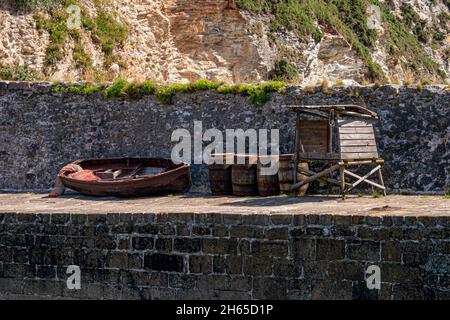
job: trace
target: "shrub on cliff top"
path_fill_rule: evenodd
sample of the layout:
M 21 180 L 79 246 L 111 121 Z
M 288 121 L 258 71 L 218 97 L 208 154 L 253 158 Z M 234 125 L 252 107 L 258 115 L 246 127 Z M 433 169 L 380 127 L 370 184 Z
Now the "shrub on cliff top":
M 2 67 L 0 64 L 0 80 L 21 81 L 31 81 L 39 79 L 39 77 L 38 73 L 30 68 L 26 65 L 19 65 L 11 67 Z
M 54 6 L 62 4 L 66 0 L 15 0 L 16 9 L 18 10 L 29 11 L 39 9 L 43 9 L 47 10 Z
M 262 106 L 269 101 L 271 97 L 271 93 L 276 92 L 283 92 L 284 88 L 287 84 L 286 82 L 276 81 L 271 81 L 264 83 L 257 86 L 253 86 L 244 84 L 231 86 L 224 86 L 217 89 L 217 92 L 224 94 L 244 94 L 248 95 L 249 102 L 256 106 Z
M 126 89 L 129 85 L 128 81 L 124 79 L 120 78 L 115 81 L 114 81 L 112 85 L 107 88 L 104 92 L 104 96 L 106 99 L 113 98 L 122 97 L 126 95 Z

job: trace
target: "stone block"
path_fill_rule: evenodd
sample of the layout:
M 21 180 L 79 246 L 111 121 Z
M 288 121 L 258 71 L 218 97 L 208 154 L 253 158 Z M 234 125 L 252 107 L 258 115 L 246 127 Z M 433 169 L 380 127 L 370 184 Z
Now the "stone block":
M 290 241 L 291 251 L 294 259 L 298 258 L 304 260 L 312 260 L 316 259 L 316 240 L 314 239 L 295 239 Z
M 351 300 L 353 297 L 353 290 L 351 281 L 323 281 L 312 285 L 312 294 L 311 296 L 313 300 Z
M 169 287 L 172 288 L 176 288 L 191 289 L 195 288 L 196 284 L 196 281 L 197 277 L 193 275 L 181 274 L 169 274 Z
M 201 251 L 202 239 L 198 238 L 175 238 L 174 241 L 174 251 L 179 252 L 194 253 L 199 252 Z
M 264 233 L 264 237 L 269 240 L 288 240 L 288 228 L 286 227 L 280 227 L 278 228 L 271 228 L 265 229 Z
M 348 244 L 347 248 L 348 252 L 348 258 L 353 260 L 377 262 L 380 261 L 380 243 L 376 241 L 362 241 L 358 244 L 356 243 Z
M 317 239 L 316 244 L 316 260 L 336 260 L 343 259 L 345 255 L 345 248 L 344 241 L 340 240 L 330 239 Z
M 153 249 L 154 245 L 154 239 L 153 237 L 149 237 L 143 236 L 142 237 L 138 236 L 133 236 L 132 239 L 132 248 L 136 250 L 149 250 Z
M 282 300 L 286 299 L 287 295 L 287 281 L 283 278 L 276 278 L 258 277 L 254 277 L 253 280 L 253 286 L 252 297 L 253 299 L 270 300 Z
M 269 216 L 264 214 L 253 214 L 249 215 L 243 215 L 242 218 L 242 223 L 246 225 L 258 225 L 265 226 L 269 225 Z
M 197 274 L 195 273 L 202 274 L 210 274 L 212 271 L 212 260 L 211 256 L 205 255 L 190 255 L 188 259 L 189 259 L 189 272 L 192 273 Z
M 210 239 L 205 238 L 207 239 L 203 239 L 202 243 L 203 251 L 204 253 L 213 254 L 235 254 L 237 253 L 237 249 L 238 243 L 236 239 L 212 238 Z
M 192 229 L 192 235 L 197 236 L 207 236 L 211 235 L 211 228 L 207 227 L 199 226 L 193 226 Z M 178 227 L 177 226 L 177 231 L 178 231 Z M 177 232 L 177 233 L 179 236 L 178 232 Z
M 270 223 L 274 225 L 291 225 L 293 222 L 293 217 L 292 215 L 288 215 L 282 214 L 284 215 L 271 215 L 270 218 Z
M 109 252 L 107 258 L 107 264 L 106 264 L 108 268 L 112 268 L 127 269 L 128 267 L 128 253 L 126 252 Z
M 146 269 L 163 271 L 167 271 L 184 272 L 184 257 L 180 255 L 176 255 L 172 254 L 172 255 L 156 253 L 145 254 L 144 265 Z
M 227 226 L 221 225 L 215 225 L 212 229 L 212 235 L 215 237 L 229 237 L 229 230 Z
M 158 237 L 155 241 L 155 249 L 159 252 L 171 252 L 173 248 L 173 246 L 172 242 L 173 242 L 172 238 L 166 238 Z
M 253 255 L 260 256 L 282 257 L 286 257 L 288 254 L 288 242 L 259 241 L 255 241 L 251 242 L 251 251 Z
M 391 262 L 401 262 L 401 245 L 399 242 L 395 241 L 388 241 L 381 244 L 381 259 L 382 261 Z
M 237 238 L 254 238 L 252 239 L 260 238 L 258 239 L 264 238 L 264 229 L 259 227 L 250 226 L 244 225 L 239 225 L 235 226 L 231 226 L 229 231 L 230 237 Z

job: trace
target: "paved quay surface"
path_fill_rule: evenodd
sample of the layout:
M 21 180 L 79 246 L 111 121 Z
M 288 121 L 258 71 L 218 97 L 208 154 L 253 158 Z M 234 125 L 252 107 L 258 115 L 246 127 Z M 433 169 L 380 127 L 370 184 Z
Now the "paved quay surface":
M 385 197 L 376 198 L 369 196 L 360 197 L 352 196 L 343 201 L 339 196 L 319 196 L 300 198 L 287 197 L 283 196 L 264 198 L 215 197 L 210 195 L 196 194 L 174 195 L 144 198 L 122 199 L 110 197 L 104 198 L 87 197 L 77 194 L 71 194 L 58 198 L 48 198 L 46 194 L 30 193 L 0 193 L 0 213 L 84 213 L 88 214 L 125 213 L 188 213 L 201 214 L 212 213 L 235 214 L 256 214 L 283 215 L 290 214 L 294 215 L 309 214 L 358 215 L 372 215 L 376 216 L 393 215 L 432 216 L 450 216 L 450 199 L 443 196 L 415 196 L 393 195 Z

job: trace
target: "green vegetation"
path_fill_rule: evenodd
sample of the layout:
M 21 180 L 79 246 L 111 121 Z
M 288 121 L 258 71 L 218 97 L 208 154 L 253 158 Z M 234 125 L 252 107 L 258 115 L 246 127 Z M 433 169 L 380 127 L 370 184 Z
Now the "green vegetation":
M 280 31 L 287 30 L 292 31 L 301 38 L 308 36 L 312 36 L 315 41 L 320 41 L 323 35 L 320 27 L 332 29 L 342 35 L 359 54 L 367 65 L 372 79 L 376 79 L 383 80 L 385 77 L 379 65 L 372 60 L 369 50 L 375 42 L 376 38 L 375 32 L 368 27 L 366 9 L 370 1 L 368 0 L 350 0 L 346 1 L 338 0 L 287 0 L 283 1 L 259 0 L 238 0 L 238 5 L 242 8 L 257 13 L 265 13 L 273 16 L 272 23 L 272 31 Z
M 330 92 L 329 88 L 329 84 L 328 80 L 324 79 L 321 84 L 321 89 L 324 94 L 329 94 Z
M 113 52 L 116 47 L 123 45 L 128 36 L 128 29 L 123 25 L 116 21 L 116 17 L 102 9 L 98 9 L 97 16 L 95 20 L 95 24 L 92 24 L 92 19 L 89 24 L 88 22 L 86 27 L 91 28 L 93 34 L 93 38 L 98 41 L 102 50 L 105 55 L 105 66 L 108 67 L 111 65 L 114 60 Z M 84 22 L 86 23 L 89 19 L 85 19 Z
M 383 194 L 381 192 L 375 191 L 372 193 L 372 197 L 375 198 L 379 198 L 383 196 Z
M 126 81 L 126 80 L 121 78 L 116 80 L 113 84 L 104 91 L 104 96 L 106 99 L 113 98 L 122 97 L 126 95 L 127 94 L 126 90 L 129 85 L 128 81 Z
M 369 70 L 369 77 L 371 81 L 385 81 L 384 73 L 378 64 L 373 61 L 370 52 L 377 39 L 376 31 L 369 28 L 367 24 L 367 7 L 373 3 L 381 8 L 383 21 L 388 37 L 388 43 L 391 55 L 404 56 L 408 62 L 404 66 L 413 70 L 419 75 L 420 68 L 424 68 L 434 75 L 444 76 L 442 72 L 421 47 L 420 42 L 426 42 L 428 36 L 419 17 L 410 4 L 403 5 L 403 20 L 398 19 L 390 10 L 388 3 L 382 3 L 377 0 L 285 0 L 278 1 L 266 0 L 237 0 L 240 8 L 256 13 L 263 13 L 272 16 L 271 27 L 271 32 L 292 31 L 301 39 L 310 36 L 316 41 L 320 41 L 323 35 L 322 30 L 341 34 L 346 40 L 358 53 L 365 62 Z M 432 35 L 436 39 L 442 39 L 441 33 L 437 31 Z M 447 17 L 441 14 L 441 20 L 445 26 Z M 412 27 L 413 33 L 409 32 Z
M 447 191 L 444 196 L 445 199 L 450 199 L 450 189 L 448 190 Z
M 416 19 L 411 13 L 406 15 L 406 23 L 403 22 L 397 19 L 393 13 L 390 10 L 388 5 L 383 3 L 384 4 L 378 4 L 381 6 L 383 19 L 388 25 L 387 29 L 389 40 L 390 53 L 393 55 L 401 56 L 405 57 L 407 62 L 404 63 L 404 68 L 413 70 L 417 73 L 424 68 L 433 75 L 437 74 L 443 79 L 445 76 L 439 66 L 426 53 L 422 47 L 416 34 L 409 32 L 407 24 L 416 21 Z
M 274 80 L 285 81 L 292 81 L 298 79 L 298 71 L 296 67 L 287 60 L 283 59 L 275 61 L 275 67 L 270 76 L 270 78 Z
M 55 92 L 67 93 L 78 94 L 82 94 L 87 95 L 102 91 L 102 85 L 94 85 L 87 83 L 81 83 L 83 84 L 78 84 L 66 86 L 63 86 L 59 85 L 54 87 L 53 90 Z
M 82 39 L 83 31 L 90 31 L 91 37 L 100 47 L 105 57 L 104 67 L 109 67 L 112 63 L 117 61 L 118 57 L 114 55 L 114 50 L 118 47 L 122 45 L 128 36 L 128 29 L 125 25 L 118 22 L 116 13 L 107 12 L 102 6 L 107 3 L 99 0 L 94 1 L 97 11 L 97 15 L 94 19 L 88 15 L 85 9 L 75 0 L 54 0 L 51 9 L 47 16 L 41 13 L 36 13 L 33 15 L 38 31 L 46 30 L 49 34 L 49 42 L 46 52 L 45 63 L 48 68 L 54 65 L 65 57 L 64 47 L 69 36 L 74 41 L 74 47 L 72 55 L 76 67 L 81 70 L 86 74 L 95 74 L 94 78 L 100 78 L 101 73 L 94 69 L 92 59 L 87 53 Z M 81 29 L 69 30 L 67 26 L 67 22 L 69 15 L 64 9 L 71 4 L 78 5 L 81 9 Z M 38 6 L 34 8 L 42 8 L 42 6 Z
M 0 80 L 19 81 L 31 81 L 39 79 L 39 76 L 37 72 L 31 69 L 26 65 L 19 65 L 12 67 L 4 67 L 0 65 Z
M 213 82 L 205 80 L 200 80 L 190 83 L 166 84 L 158 84 L 152 81 L 145 81 L 141 83 L 135 82 L 129 82 L 125 79 L 119 78 L 103 90 L 104 86 L 85 83 L 68 86 L 58 85 L 53 88 L 53 91 L 58 92 L 77 94 L 90 94 L 102 91 L 105 99 L 120 98 L 126 97 L 132 99 L 139 99 L 149 95 L 155 95 L 161 104 L 170 104 L 173 96 L 179 93 L 193 93 L 205 91 L 214 91 L 223 94 L 242 94 L 248 96 L 249 102 L 256 106 L 262 106 L 269 101 L 273 92 L 284 93 L 285 82 L 275 81 L 259 84 L 254 86 L 245 84 L 229 86 L 224 86 L 219 82 Z
M 40 9 L 47 10 L 55 6 L 62 4 L 65 0 L 15 0 L 15 4 L 17 9 L 23 11 L 31 11 Z
M 224 86 L 217 89 L 217 92 L 224 94 L 243 94 L 248 96 L 249 102 L 258 107 L 262 106 L 269 101 L 271 97 L 271 93 L 276 92 L 282 93 L 287 83 L 279 81 L 271 81 L 255 86 L 247 85 L 245 84 L 229 86 Z
M 205 80 L 199 80 L 192 83 L 180 84 L 171 84 L 163 86 L 158 87 L 156 91 L 156 95 L 159 101 L 163 104 L 169 104 L 173 96 L 177 93 L 192 93 L 210 90 L 216 90 L 220 87 L 221 83 L 219 82 L 212 82 Z

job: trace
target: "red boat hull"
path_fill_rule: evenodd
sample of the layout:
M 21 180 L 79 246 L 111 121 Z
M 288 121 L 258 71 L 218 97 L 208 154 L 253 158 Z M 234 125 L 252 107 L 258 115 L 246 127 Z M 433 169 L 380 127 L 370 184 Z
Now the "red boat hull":
M 115 158 L 113 159 L 104 159 L 80 160 L 73 162 L 86 170 L 91 170 L 98 171 L 112 169 L 132 169 L 137 166 L 161 168 L 166 169 L 162 173 L 151 176 L 130 177 L 121 179 L 111 180 L 87 181 L 72 178 L 66 173 L 62 172 L 58 175 L 65 187 L 90 196 L 105 196 L 132 197 L 147 196 L 187 192 L 192 185 L 190 173 L 190 166 L 186 163 L 176 164 L 169 159 L 159 158 Z

